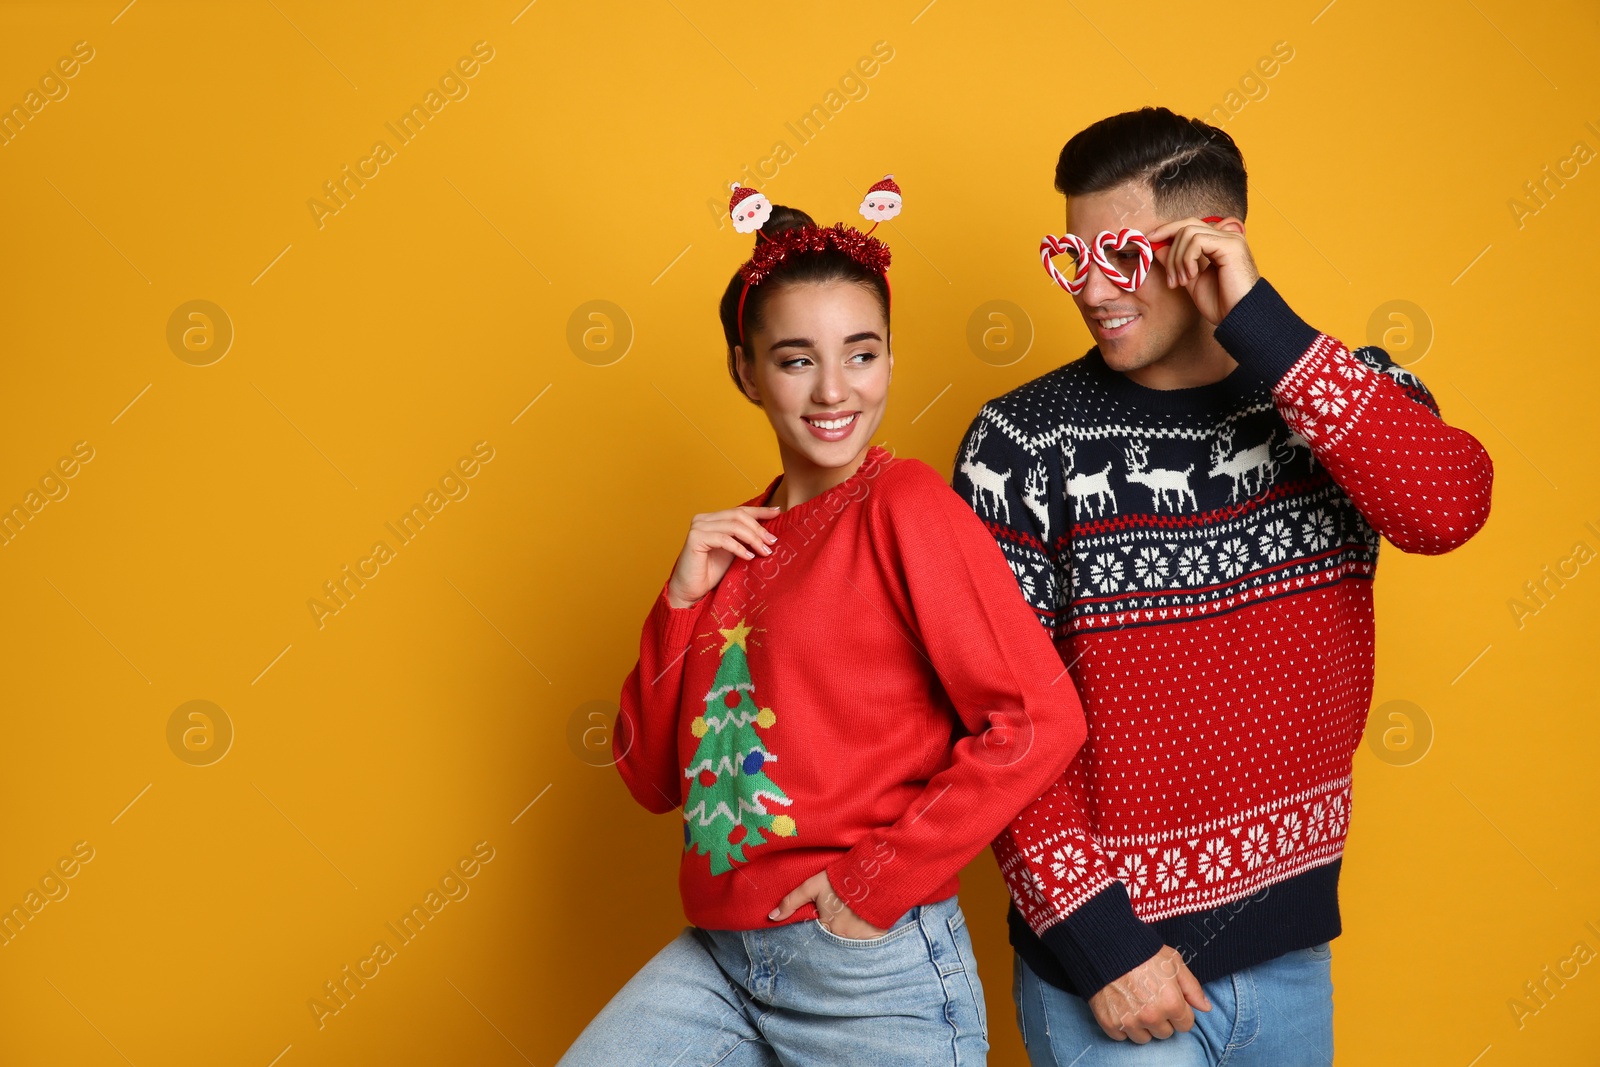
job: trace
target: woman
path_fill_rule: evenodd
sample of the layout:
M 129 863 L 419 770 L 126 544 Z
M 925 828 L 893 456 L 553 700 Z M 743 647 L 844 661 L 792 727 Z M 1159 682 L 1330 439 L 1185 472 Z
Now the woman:
M 776 206 L 757 239 L 757 252 L 728 285 L 720 307 L 732 380 L 772 422 L 783 470 L 759 496 L 729 509 L 694 516 L 684 547 L 644 624 L 638 663 L 624 684 L 615 742 L 618 769 L 636 800 L 654 813 L 682 810 L 685 846 L 678 878 L 688 926 L 626 984 L 570 1048 L 561 1065 L 984 1064 L 988 1047 L 984 998 L 957 893 L 957 873 L 1063 771 L 1086 735 L 1081 707 L 1052 644 L 1021 596 L 1001 550 L 973 512 L 930 466 L 869 443 L 885 413 L 891 368 L 886 246 L 842 224 L 822 230 L 802 211 Z

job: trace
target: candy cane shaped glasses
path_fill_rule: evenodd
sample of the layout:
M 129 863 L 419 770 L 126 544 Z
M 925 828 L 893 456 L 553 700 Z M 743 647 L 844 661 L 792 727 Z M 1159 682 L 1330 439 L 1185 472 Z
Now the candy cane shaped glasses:
M 1041 262 L 1053 280 L 1063 289 L 1074 296 L 1080 293 L 1087 281 L 1089 263 L 1096 265 L 1112 284 L 1129 293 L 1141 287 L 1147 278 L 1155 249 L 1169 246 L 1170 239 L 1152 244 L 1141 230 L 1124 228 L 1118 231 L 1104 230 L 1097 235 L 1092 246 L 1075 234 L 1045 235 L 1039 246 Z M 1053 257 L 1066 254 L 1070 265 L 1066 275 L 1054 264 Z M 1202 220 L 1213 225 L 1223 217 L 1210 216 Z

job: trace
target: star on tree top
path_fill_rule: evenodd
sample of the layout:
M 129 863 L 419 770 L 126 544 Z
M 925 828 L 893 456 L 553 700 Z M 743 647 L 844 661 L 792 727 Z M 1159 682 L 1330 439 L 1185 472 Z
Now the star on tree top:
M 719 654 L 726 653 L 735 643 L 744 651 L 748 651 L 745 644 L 746 637 L 754 628 L 747 626 L 745 620 L 741 619 L 735 627 L 730 629 L 719 629 L 720 633 L 726 638 L 726 642 L 719 651 Z

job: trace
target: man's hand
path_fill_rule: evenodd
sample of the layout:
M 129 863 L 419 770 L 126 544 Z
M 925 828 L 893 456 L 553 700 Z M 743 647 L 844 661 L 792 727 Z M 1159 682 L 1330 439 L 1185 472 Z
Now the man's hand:
M 1138 1044 L 1170 1037 L 1177 1031 L 1189 1031 L 1194 1025 L 1193 1010 L 1210 1011 L 1211 1005 L 1202 988 L 1174 949 L 1164 945 L 1159 953 L 1136 968 L 1105 986 L 1087 1001 L 1095 1017 L 1107 1035 L 1115 1040 L 1130 1039 Z
M 1169 288 L 1180 284 L 1185 286 L 1199 311 L 1214 327 L 1224 318 L 1260 277 L 1242 230 L 1242 221 L 1226 217 L 1214 227 L 1194 217 L 1167 222 L 1146 234 L 1151 243 L 1171 239 L 1170 245 L 1156 252 L 1157 261 L 1165 268 Z
M 883 936 L 887 931 L 874 927 L 858 916 L 834 893 L 825 871 L 811 877 L 783 898 L 779 905 L 767 917 L 772 920 L 782 920 L 807 902 L 815 901 L 821 922 L 828 931 L 844 938 L 862 940 Z

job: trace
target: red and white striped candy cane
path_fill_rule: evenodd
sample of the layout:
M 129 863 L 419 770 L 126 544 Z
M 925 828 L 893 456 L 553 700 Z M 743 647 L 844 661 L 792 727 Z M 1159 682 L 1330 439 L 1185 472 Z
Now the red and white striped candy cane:
M 1103 230 L 1097 236 L 1092 247 L 1076 235 L 1068 233 L 1060 236 L 1046 235 L 1039 245 L 1041 261 L 1054 281 L 1062 288 L 1073 295 L 1080 293 L 1087 282 L 1087 263 L 1091 261 L 1100 268 L 1108 280 L 1124 291 L 1133 292 L 1143 285 L 1148 276 L 1155 249 L 1171 245 L 1171 238 L 1152 244 L 1141 230 L 1125 227 L 1119 231 Z M 1103 251 L 1108 244 L 1118 252 L 1131 245 L 1138 250 L 1139 261 L 1131 278 L 1124 276 L 1109 260 Z M 1069 281 L 1053 265 L 1052 256 L 1071 251 L 1081 268 L 1076 279 Z M 1220 223 L 1223 219 L 1217 216 L 1206 216 L 1203 221 L 1209 224 Z
M 1081 265 L 1087 262 L 1089 255 L 1089 250 L 1081 238 L 1074 234 L 1069 233 L 1058 237 L 1046 234 L 1039 246 L 1041 262 L 1053 280 L 1064 290 L 1076 296 L 1086 284 L 1086 274 L 1080 269 L 1075 280 L 1067 280 L 1052 263 L 1053 256 L 1071 251 L 1077 263 Z
M 1138 289 L 1146 280 L 1153 257 L 1152 245 L 1141 231 L 1128 227 L 1116 232 L 1105 230 L 1098 235 L 1090 252 L 1096 264 L 1113 284 L 1125 291 L 1131 292 Z M 1109 261 L 1104 252 L 1104 248 L 1110 242 L 1113 251 L 1119 252 L 1131 244 L 1138 250 L 1139 260 L 1132 278 L 1126 277 Z

